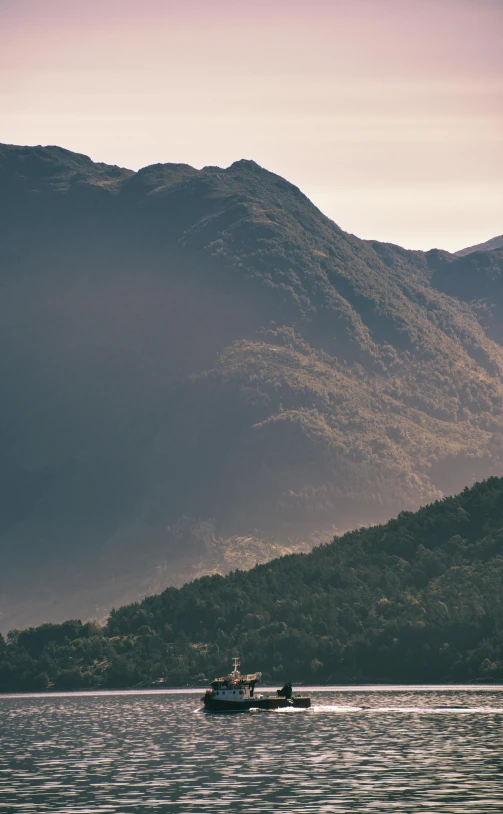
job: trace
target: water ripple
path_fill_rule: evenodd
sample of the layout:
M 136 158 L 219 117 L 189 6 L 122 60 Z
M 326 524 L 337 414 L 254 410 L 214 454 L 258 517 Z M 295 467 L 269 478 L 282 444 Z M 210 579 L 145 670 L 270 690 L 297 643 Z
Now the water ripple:
M 0 697 L 0 796 L 3 814 L 144 814 L 151 812 L 182 814 L 219 814 L 223 812 L 280 812 L 315 814 L 489 814 L 503 812 L 503 757 L 500 734 L 503 721 L 503 688 L 395 688 L 367 687 L 312 691 L 313 709 L 250 713 L 231 717 L 201 714 L 193 693 L 109 693 Z

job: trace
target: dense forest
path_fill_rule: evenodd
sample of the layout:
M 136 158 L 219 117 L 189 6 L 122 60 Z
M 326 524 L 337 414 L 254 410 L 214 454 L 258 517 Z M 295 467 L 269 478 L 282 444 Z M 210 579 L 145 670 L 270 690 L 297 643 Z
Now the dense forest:
M 247 571 L 235 571 L 226 576 L 206 576 L 186 585 L 112 611 L 106 625 L 75 620 L 9 632 L 6 641 L 0 636 L 0 690 L 4 691 L 198 685 L 227 670 L 235 653 L 241 656 L 244 670 L 263 670 L 265 680 L 277 683 L 289 679 L 298 682 L 400 682 L 489 681 L 503 680 L 503 478 L 491 478 L 456 496 L 445 498 L 414 513 L 406 512 L 384 525 L 359 529 L 314 549 L 311 553 L 286 556 Z

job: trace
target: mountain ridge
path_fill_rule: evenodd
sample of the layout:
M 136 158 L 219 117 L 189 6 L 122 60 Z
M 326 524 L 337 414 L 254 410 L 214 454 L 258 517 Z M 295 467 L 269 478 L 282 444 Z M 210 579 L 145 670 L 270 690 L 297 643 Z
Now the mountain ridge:
M 209 571 L 221 571 L 310 546 L 354 525 L 381 521 L 404 508 L 410 509 L 503 469 L 503 350 L 497 326 L 499 255 L 494 251 L 483 302 L 457 272 L 463 262 L 478 271 L 481 253 L 462 259 L 441 251 L 413 252 L 346 234 L 318 210 L 297 187 L 248 160 L 196 170 L 185 165 L 153 165 L 137 172 L 101 165 L 57 148 L 0 148 L 0 247 L 2 306 L 0 366 L 7 388 L 0 414 L 0 430 L 5 453 L 1 476 L 7 499 L 0 515 L 0 548 L 9 563 L 0 586 L 0 623 L 4 628 L 72 615 L 103 617 L 111 606 Z
M 503 248 L 503 235 L 500 235 L 482 243 L 459 250 L 454 253 L 458 256 L 464 256 L 475 252 L 484 251 L 491 251 L 495 249 Z

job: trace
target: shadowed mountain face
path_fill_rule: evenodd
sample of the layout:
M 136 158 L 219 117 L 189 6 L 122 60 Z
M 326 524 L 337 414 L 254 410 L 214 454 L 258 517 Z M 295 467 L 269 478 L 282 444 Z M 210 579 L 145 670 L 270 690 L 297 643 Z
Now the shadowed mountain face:
M 78 616 L 101 616 L 111 606 L 203 573 L 247 566 L 287 551 L 306 549 L 340 529 L 381 520 L 491 474 L 503 474 L 503 337 L 498 329 L 503 259 L 501 251 L 458 258 L 443 252 L 409 252 L 395 246 L 358 240 L 324 217 L 295 186 L 249 161 L 199 171 L 184 165 L 157 165 L 135 172 L 97 163 L 59 148 L 29 148 L 0 146 L 0 368 L 4 385 L 1 405 L 0 608 L 2 628 Z M 479 258 L 492 256 L 489 272 Z
M 432 272 L 431 282 L 434 287 L 469 304 L 489 337 L 503 345 L 503 248 L 498 250 L 473 252 L 463 256 L 444 256 L 444 253 L 434 252 L 429 253 Z

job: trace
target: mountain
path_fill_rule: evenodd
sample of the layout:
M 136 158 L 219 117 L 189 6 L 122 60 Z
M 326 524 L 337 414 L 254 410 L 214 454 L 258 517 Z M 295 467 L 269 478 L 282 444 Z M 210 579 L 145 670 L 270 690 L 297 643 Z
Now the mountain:
M 413 252 L 346 234 L 319 211 L 296 187 L 251 161 L 238 161 L 228 168 L 154 165 L 136 172 L 102 164 L 57 147 L 18 147 L 0 146 L 0 370 L 4 386 L 0 406 L 1 467 L 0 542 L 0 621 L 3 629 L 77 616 L 103 618 L 110 608 L 203 574 L 248 567 L 288 552 L 304 551 L 351 527 L 383 521 L 404 508 L 410 510 L 488 476 L 503 474 L 503 347 L 497 319 L 503 263 L 500 251 L 459 258 L 442 251 Z
M 169 588 L 163 593 L 112 612 L 106 626 L 74 621 L 13 632 L 7 643 L 0 637 L 0 690 L 67 689 L 106 687 L 199 685 L 225 671 L 235 653 L 242 655 L 244 671 L 264 670 L 264 680 L 279 683 L 287 679 L 305 682 L 435 682 L 503 679 L 503 479 L 492 478 L 452 498 L 446 498 L 415 513 L 404 512 L 386 525 L 354 531 L 306 554 L 289 555 L 248 571 L 202 578 L 179 589 Z
M 503 248 L 503 235 L 501 235 L 485 242 L 480 244 L 462 249 L 454 253 L 458 256 L 464 256 L 470 254 L 474 252 L 485 251 L 491 251 L 491 250 Z
M 477 252 L 459 257 L 438 252 L 430 252 L 430 283 L 436 289 L 455 297 L 468 304 L 476 315 L 487 336 L 502 345 L 503 341 L 503 250 L 494 250 L 486 252 Z

